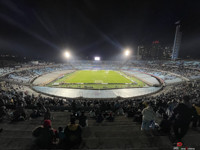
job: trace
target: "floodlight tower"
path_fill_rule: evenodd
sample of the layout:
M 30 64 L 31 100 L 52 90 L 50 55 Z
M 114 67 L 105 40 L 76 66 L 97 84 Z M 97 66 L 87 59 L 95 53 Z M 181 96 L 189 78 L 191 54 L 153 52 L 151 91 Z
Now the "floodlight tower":
M 176 29 L 174 41 L 173 50 L 171 59 L 174 60 L 176 60 L 178 58 L 179 54 L 180 46 L 181 44 L 182 32 L 180 32 L 180 21 L 178 21 L 174 24 L 176 24 Z

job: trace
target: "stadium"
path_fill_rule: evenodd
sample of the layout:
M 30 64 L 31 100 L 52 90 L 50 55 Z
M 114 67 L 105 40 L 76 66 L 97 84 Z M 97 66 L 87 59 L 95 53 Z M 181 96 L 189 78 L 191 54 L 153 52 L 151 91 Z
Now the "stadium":
M 199 82 L 200 77 L 199 70 L 200 62 L 196 61 L 136 61 L 130 60 L 125 63 L 117 61 L 93 61 L 79 60 L 61 64 L 54 64 L 50 63 L 33 65 L 34 64 L 26 65 L 21 64 L 21 67 L 9 67 L 1 69 L 1 90 L 6 100 L 5 107 L 9 110 L 12 105 L 9 101 L 9 97 L 16 101 L 23 95 L 24 106 L 26 110 L 26 115 L 30 114 L 34 116 L 30 109 L 38 109 L 42 114 L 42 108 L 38 107 L 39 104 L 50 109 L 53 116 L 52 122 L 55 128 L 64 125 L 66 117 L 70 115 L 75 106 L 77 113 L 84 110 L 90 116 L 93 109 L 102 109 L 104 113 L 113 112 L 114 121 L 107 118 L 102 124 L 103 129 L 99 128 L 97 123 L 89 117 L 88 127 L 83 130 L 83 140 L 87 147 L 81 145 L 82 148 L 86 148 L 93 149 L 97 147 L 101 149 L 110 148 L 114 147 L 124 149 L 125 142 L 129 148 L 136 147 L 140 149 L 146 147 L 151 147 L 152 144 L 160 149 L 171 149 L 171 143 L 167 137 L 162 135 L 157 135 L 155 140 L 149 141 L 150 137 L 146 137 L 138 128 L 140 125 L 138 115 L 133 115 L 132 109 L 141 108 L 142 103 L 150 101 L 163 104 L 170 99 L 176 99 L 181 95 L 191 94 L 195 104 L 198 100 Z M 13 132 L 13 125 L 8 126 L 6 122 L 10 121 L 6 116 L 2 117 L 4 124 L 0 124 L 6 130 L 1 133 L 3 139 L 8 140 L 10 135 L 22 133 L 16 138 L 9 138 L 12 142 L 11 146 L 5 145 L 9 148 L 16 147 L 28 149 L 33 144 L 29 138 L 27 138 L 26 132 L 30 133 L 21 129 L 23 126 L 27 130 L 31 129 L 30 124 L 34 124 L 41 121 L 42 117 L 36 117 L 36 119 L 26 120 L 22 125 L 21 122 L 13 124 L 17 130 Z M 190 131 L 188 136 L 184 137 L 184 142 L 191 147 L 198 147 L 196 144 L 198 140 L 191 140 L 191 136 L 197 137 L 198 135 Z M 131 134 L 137 133 L 141 140 L 147 144 L 145 146 L 139 141 L 134 138 L 129 138 Z M 23 146 L 17 145 L 24 142 L 28 143 Z M 129 127 L 133 127 L 133 131 L 129 132 Z M 157 110 L 157 116 L 162 115 Z M 120 127 L 124 127 L 122 131 L 119 130 Z M 132 122 L 132 116 L 136 123 Z M 158 118 L 155 122 L 161 122 Z M 96 135 L 88 135 L 90 132 Z M 106 140 L 100 139 L 106 136 Z M 102 146 L 98 145 L 101 140 Z M 161 147 L 158 143 L 163 142 Z M 106 108 L 106 104 L 111 108 Z M 5 139 L 4 134 L 8 134 Z M 128 117 L 124 118 L 125 113 Z M 99 106 L 93 107 L 94 104 Z M 101 104 L 105 109 L 101 108 Z M 4 145 L 8 143 L 4 141 Z M 155 107 L 160 107 L 155 104 Z M 121 106 L 118 109 L 117 105 Z M 118 138 L 123 135 L 123 138 Z M 36 149 L 32 147 L 30 149 Z
M 0 150 L 94 150 L 200 150 L 200 44 L 199 40 L 200 34 L 200 11 L 198 2 L 184 1 L 135 1 L 131 0 L 121 1 L 64 0 L 66 1 L 44 0 L 0 0 L 0 6 L 1 10 L 0 15 Z
M 62 66 L 66 69 L 76 69 L 74 70 L 58 71 L 39 76 L 32 81 L 33 87 L 36 91 L 40 91 L 42 93 L 51 94 L 47 91 L 49 91 L 55 96 L 67 97 L 72 98 L 80 97 L 87 98 L 111 98 L 122 97 L 126 98 L 140 96 L 156 92 L 162 87 L 162 80 L 157 77 L 136 70 L 134 71 L 127 70 L 121 71 L 117 66 L 120 62 L 107 62 L 83 61 L 78 62 L 74 62 L 70 63 L 67 67 L 71 66 L 73 68 L 66 68 L 66 65 Z M 120 94 L 124 90 L 128 91 L 126 95 Z M 53 94 L 53 93 L 57 93 L 60 89 L 59 95 Z M 66 91 L 69 94 L 65 95 Z M 113 65 L 107 65 L 111 63 Z M 100 94 L 103 92 L 105 94 Z M 80 63 L 82 66 L 80 67 Z M 70 95 L 74 95 L 70 97 Z

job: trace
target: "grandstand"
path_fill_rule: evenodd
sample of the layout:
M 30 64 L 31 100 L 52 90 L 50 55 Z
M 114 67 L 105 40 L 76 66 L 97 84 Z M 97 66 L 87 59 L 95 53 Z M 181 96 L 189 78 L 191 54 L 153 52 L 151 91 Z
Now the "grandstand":
M 0 150 L 200 150 L 200 13 L 200 0 L 192 1 L 187 0 L 181 1 L 157 1 L 127 0 L 123 1 L 109 0 L 105 1 L 89 0 L 0 0 L 0 137 Z
M 121 62 L 117 61 L 102 61 L 98 62 L 94 61 L 81 61 L 71 61 L 70 63 L 35 67 L 34 66 L 23 68 L 7 68 L 1 69 L 1 75 L 4 80 L 28 85 L 32 88 L 38 92 L 49 95 L 49 93 L 55 96 L 59 96 L 63 97 L 70 98 L 69 94 L 65 94 L 61 96 L 61 94 L 56 94 L 60 90 L 67 91 L 59 93 L 73 93 L 74 97 L 83 97 L 89 93 L 92 93 L 92 95 L 86 97 L 92 97 L 96 98 L 99 97 L 99 94 L 94 94 L 93 89 L 99 89 L 104 90 L 110 94 L 106 94 L 111 98 L 118 97 L 129 97 L 142 96 L 141 92 L 146 94 L 143 95 L 148 95 L 152 92 L 160 91 L 165 85 L 171 85 L 181 83 L 187 81 L 198 80 L 200 76 L 199 73 L 199 63 L 194 61 L 190 62 L 182 62 L 178 61 L 175 63 L 170 61 L 166 62 L 140 61 L 134 61 L 128 60 L 125 64 Z M 99 77 L 97 72 L 93 81 L 88 79 L 92 78 L 88 76 L 94 73 L 88 71 L 85 77 L 81 74 L 76 80 L 69 81 L 69 75 L 76 74 L 81 70 L 105 70 L 105 74 L 99 75 Z M 120 75 L 124 76 L 129 79 L 122 84 L 117 77 L 114 81 L 114 75 L 112 75 L 106 79 L 106 71 L 113 70 L 120 73 Z M 124 92 L 118 92 L 127 87 L 126 94 L 118 94 Z M 87 79 L 87 81 L 81 82 L 80 77 Z M 106 82 L 102 80 L 103 75 Z M 95 82 L 100 80 L 102 83 Z M 58 89 L 64 87 L 67 89 Z M 135 95 L 132 93 L 141 93 Z M 137 89 L 139 86 L 141 89 Z M 109 89 L 113 91 L 107 91 Z M 106 98 L 105 94 L 103 98 Z M 93 95 L 98 95 L 97 97 Z M 140 92 L 136 91 L 140 90 Z
M 0 126 L 4 130 L 0 134 L 0 141 L 1 149 L 36 149 L 33 143 L 32 131 L 36 126 L 40 125 L 43 119 L 42 107 L 38 107 L 39 104 L 50 109 L 53 117 L 51 126 L 55 129 L 66 126 L 70 119 L 71 112 L 73 112 L 75 103 L 77 114 L 84 110 L 88 118 L 88 127 L 83 128 L 83 141 L 79 149 L 110 149 L 167 150 L 174 148 L 168 136 L 156 133 L 153 137 L 147 135 L 141 131 L 141 122 L 137 121 L 137 117 L 141 115 L 141 111 L 144 107 L 142 102 L 151 101 L 154 103 L 156 110 L 156 123 L 160 123 L 163 117 L 159 113 L 158 109 L 163 108 L 167 111 L 171 100 L 179 100 L 182 95 L 191 95 L 191 99 L 194 104 L 199 103 L 199 85 L 200 73 L 199 75 L 200 66 L 198 62 L 167 62 L 131 61 L 131 60 L 123 64 L 118 61 L 103 61 L 99 62 L 89 61 L 75 61 L 64 64 L 56 64 L 37 66 L 26 66 L 26 68 L 1 68 L 1 79 L 1 97 L 4 101 L 8 114 L 1 119 Z M 71 73 L 81 71 L 95 70 L 95 72 L 112 70 L 124 74 L 129 77 L 132 77 L 146 84 L 142 87 L 132 87 L 104 89 L 91 89 L 87 87 L 83 88 L 66 88 L 53 86 L 49 88 L 48 84 L 56 81 Z M 183 140 L 185 146 L 200 149 L 199 140 L 200 135 L 198 129 L 193 131 L 191 127 Z M 106 113 L 111 110 L 114 115 L 114 121 L 111 122 L 106 119 L 101 123 L 97 123 L 95 119 L 90 118 L 92 110 L 101 110 Z M 18 107 L 20 101 L 26 112 L 26 116 L 25 121 L 18 121 L 16 122 L 10 121 Z M 31 118 L 32 110 L 41 110 L 41 115 L 36 118 Z

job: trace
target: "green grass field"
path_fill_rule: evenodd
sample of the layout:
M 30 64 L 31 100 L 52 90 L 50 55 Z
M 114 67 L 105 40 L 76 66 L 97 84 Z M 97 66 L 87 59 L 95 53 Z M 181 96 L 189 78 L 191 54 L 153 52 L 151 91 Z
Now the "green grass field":
M 97 70 L 82 70 L 67 74 L 63 77 L 52 82 L 47 85 L 47 86 L 54 87 L 58 87 L 77 88 L 88 88 L 95 89 L 114 88 L 124 88 L 141 87 L 145 86 L 145 83 L 133 77 L 129 77 L 127 76 L 123 73 L 117 71 Z M 55 85 L 58 84 L 59 82 L 59 85 Z

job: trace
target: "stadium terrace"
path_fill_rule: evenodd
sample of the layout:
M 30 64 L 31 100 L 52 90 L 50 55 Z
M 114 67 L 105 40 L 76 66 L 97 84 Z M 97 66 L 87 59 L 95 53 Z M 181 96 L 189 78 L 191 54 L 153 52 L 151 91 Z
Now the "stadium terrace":
M 165 149 L 172 149 L 177 147 L 176 142 L 180 140 L 175 137 L 180 135 L 169 128 L 170 120 L 165 118 L 174 119 L 175 115 L 173 111 L 178 106 L 190 101 L 196 113 L 192 114 L 193 120 L 189 120 L 188 133 L 181 137 L 181 141 L 190 148 L 198 148 L 198 133 L 199 117 L 198 110 L 200 107 L 199 95 L 200 89 L 199 78 L 200 62 L 196 61 L 134 61 L 130 60 L 124 63 L 117 61 L 86 61 L 69 61 L 63 64 L 45 63 L 40 65 L 36 64 L 27 65 L 17 64 L 21 67 L 5 67 L 0 69 L 1 89 L 0 101 L 1 107 L 1 116 L 0 131 L 1 145 L 6 148 L 27 149 L 49 148 L 60 149 L 66 148 L 81 149 L 100 149 L 117 148 L 124 149 L 126 144 L 128 148 L 136 147 L 136 149 L 145 148 L 161 147 Z M 72 141 L 66 141 L 62 143 L 62 133 L 64 137 L 72 136 L 71 126 L 76 126 L 78 139 L 74 145 Z M 52 142 L 48 143 L 46 140 L 38 141 L 40 132 L 47 128 L 52 134 Z M 152 116 L 153 124 L 146 126 L 145 119 Z M 43 122 L 41 127 L 36 127 Z M 169 136 L 175 135 L 170 140 Z M 147 109 L 150 114 L 146 114 Z M 187 119 L 183 116 L 182 120 Z M 10 140 L 11 144 L 7 145 Z M 142 145 L 145 141 L 146 145 Z M 67 125 L 68 121 L 71 124 Z M 137 137 L 132 135 L 137 134 Z

